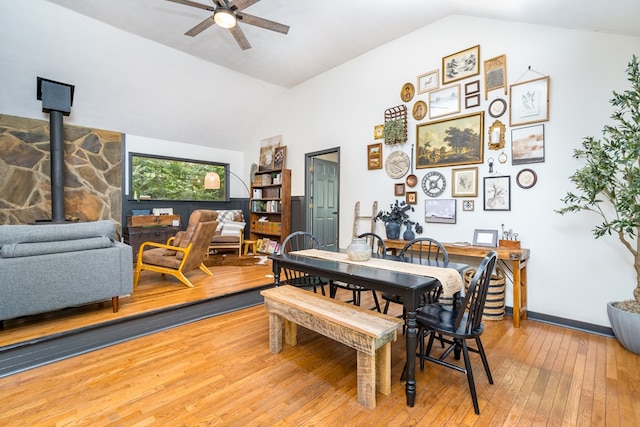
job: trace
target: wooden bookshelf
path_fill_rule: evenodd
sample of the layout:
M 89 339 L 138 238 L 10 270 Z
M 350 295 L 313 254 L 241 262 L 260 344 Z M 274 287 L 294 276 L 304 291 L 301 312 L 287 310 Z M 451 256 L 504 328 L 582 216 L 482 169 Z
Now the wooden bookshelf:
M 256 172 L 254 180 L 251 185 L 250 214 L 250 240 L 268 239 L 275 242 L 279 245 L 290 234 L 291 222 L 291 170 L 287 169 L 263 171 Z M 260 221 L 261 217 L 267 221 Z M 269 253 L 264 249 L 260 251 Z

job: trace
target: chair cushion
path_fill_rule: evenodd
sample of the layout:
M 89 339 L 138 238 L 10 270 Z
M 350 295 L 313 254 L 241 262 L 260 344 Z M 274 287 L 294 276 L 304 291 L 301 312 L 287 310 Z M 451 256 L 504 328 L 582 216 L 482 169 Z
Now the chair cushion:
M 161 248 L 154 248 L 143 251 L 143 261 L 145 264 L 149 264 L 161 266 L 169 268 L 177 269 L 181 263 L 181 259 L 179 259 L 175 256 L 167 256 L 165 253 L 165 249 Z
M 458 314 L 458 310 L 452 310 L 450 306 L 438 303 L 425 305 L 419 308 L 416 313 L 416 318 L 418 325 L 430 329 L 447 334 L 457 336 L 455 335 L 463 336 L 480 335 L 483 331 L 485 325 L 481 323 L 478 329 L 467 334 L 465 330 L 467 319 L 467 313 L 465 313 L 458 329 L 454 331 L 454 325 Z
M 233 236 L 238 237 L 243 231 L 245 227 L 245 222 L 228 221 L 224 223 L 222 229 L 220 233 L 221 236 Z

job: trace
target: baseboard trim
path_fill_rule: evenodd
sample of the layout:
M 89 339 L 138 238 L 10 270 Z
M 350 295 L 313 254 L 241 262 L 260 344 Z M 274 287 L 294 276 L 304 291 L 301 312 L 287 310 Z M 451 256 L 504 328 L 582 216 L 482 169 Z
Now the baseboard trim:
M 615 337 L 611 328 L 599 325 L 558 317 L 536 312 L 528 311 L 527 316 L 528 320 L 532 320 L 572 329 L 608 337 Z M 506 306 L 506 314 L 513 315 L 513 311 L 512 307 Z

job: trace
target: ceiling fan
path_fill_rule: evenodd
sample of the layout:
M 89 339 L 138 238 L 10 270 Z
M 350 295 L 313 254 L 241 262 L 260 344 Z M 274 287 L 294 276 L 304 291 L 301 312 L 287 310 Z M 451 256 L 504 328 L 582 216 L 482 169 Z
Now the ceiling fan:
M 289 26 L 242 12 L 246 8 L 256 3 L 261 0 L 236 0 L 230 2 L 226 0 L 212 0 L 213 6 L 210 6 L 188 0 L 166 0 L 173 2 L 213 12 L 212 15 L 185 33 L 185 35 L 194 37 L 206 29 L 216 24 L 223 28 L 228 28 L 242 50 L 250 49 L 251 47 L 246 37 L 241 29 L 237 24 L 239 22 L 255 26 L 284 34 L 288 34 Z

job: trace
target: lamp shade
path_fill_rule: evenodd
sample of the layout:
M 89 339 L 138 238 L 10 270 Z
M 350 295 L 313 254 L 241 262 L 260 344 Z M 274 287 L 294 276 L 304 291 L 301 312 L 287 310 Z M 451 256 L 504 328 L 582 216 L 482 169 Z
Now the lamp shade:
M 215 11 L 214 16 L 214 20 L 216 24 L 223 28 L 229 29 L 236 25 L 236 18 L 232 11 L 226 8 L 218 7 Z
M 220 189 L 220 178 L 218 174 L 214 172 L 209 172 L 205 175 L 204 182 L 204 188 L 207 189 Z

